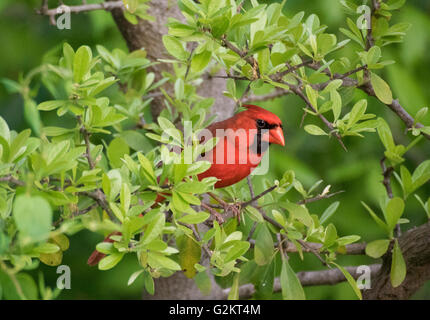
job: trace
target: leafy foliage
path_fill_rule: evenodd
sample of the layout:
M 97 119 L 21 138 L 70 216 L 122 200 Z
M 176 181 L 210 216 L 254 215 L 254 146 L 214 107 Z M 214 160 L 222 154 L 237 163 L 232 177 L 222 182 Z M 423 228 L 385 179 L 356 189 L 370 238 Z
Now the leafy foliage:
M 338 140 L 348 136 L 363 137 L 362 133 L 376 131 L 385 149 L 384 158 L 390 163 L 403 192 L 402 196 L 388 197 L 381 202 L 382 220 L 368 205 L 362 203 L 388 237 L 368 243 L 365 253 L 376 259 L 392 250 L 391 282 L 394 287 L 402 283 L 407 272 L 401 249 L 393 231 L 398 224 L 410 222 L 404 217 L 406 199 L 430 179 L 429 160 L 424 161 L 411 173 L 403 164 L 405 155 L 430 128 L 418 124 L 427 112 L 427 108 L 419 110 L 411 129 L 414 140 L 407 146 L 395 143 L 390 127 L 385 120 L 367 112 L 367 99 L 361 99 L 349 108 L 353 90 L 370 84 L 381 103 L 388 105 L 393 102 L 393 94 L 387 82 L 375 72 L 392 63 L 382 60 L 384 46 L 401 41 L 409 25 L 402 23 L 390 25 L 392 11 L 399 9 L 404 1 L 384 2 L 372 17 L 372 45 L 368 34 L 349 18 L 340 30 L 348 39 L 340 41 L 322 25 L 317 15 L 300 12 L 289 18 L 282 10 L 284 3 L 260 4 L 255 0 L 247 7 L 239 7 L 239 1 L 180 0 L 179 6 L 187 21 L 169 20 L 169 34 L 163 37 L 163 43 L 171 59 L 149 61 L 144 50 L 127 53 L 98 46 L 96 52 L 85 46 L 74 49 L 66 43 L 57 62 L 44 64 L 17 82 L 8 79 L 5 83 L 12 91 L 21 93 L 29 115 L 26 120 L 31 128 L 18 133 L 10 130 L 6 122 L 0 117 L 0 216 L 0 288 L 11 288 L 9 298 L 37 298 L 36 284 L 26 271 L 41 262 L 51 266 L 59 265 L 69 246 L 68 237 L 84 229 L 110 235 L 111 242 L 98 243 L 97 250 L 106 255 L 97 266 L 101 270 L 113 269 L 127 255 L 135 255 L 140 268 L 129 277 L 128 285 L 143 276 L 146 291 L 154 295 L 154 279 L 169 276 L 178 271 L 195 280 L 202 293 L 210 292 L 209 272 L 221 284 L 231 288 L 229 298 L 237 300 L 239 284 L 254 283 L 257 297 L 271 298 L 275 276 L 280 276 L 283 299 L 305 299 L 305 293 L 295 271 L 290 267 L 287 246 L 293 245 L 303 260 L 308 243 L 317 244 L 316 256 L 325 264 L 339 268 L 359 298 L 361 294 L 354 279 L 337 261 L 338 256 L 344 254 L 347 246 L 360 240 L 358 235 L 339 235 L 336 226 L 328 221 L 338 209 L 339 202 L 333 202 L 324 212 L 314 212 L 306 203 L 329 197 L 330 185 L 315 195 L 321 181 L 306 190 L 293 171 L 287 171 L 279 180 L 263 182 L 266 190 L 272 189 L 256 200 L 247 187 L 230 187 L 218 192 L 224 201 L 242 204 L 242 224 L 231 218 L 221 225 L 201 206 L 205 194 L 213 189 L 216 178 L 196 179 L 198 174 L 208 169 L 209 163 L 197 160 L 197 156 L 214 146 L 210 142 L 199 144 L 198 132 L 214 120 L 207 115 L 215 100 L 199 96 L 196 89 L 206 73 L 215 76 L 222 69 L 229 77 L 225 94 L 240 105 L 244 96 L 239 95 L 239 81 L 247 81 L 249 88 L 245 94 L 256 93 L 263 86 L 296 94 L 303 99 L 305 115 L 322 119 L 325 129 L 314 123 L 305 125 L 304 130 L 312 135 L 335 136 Z M 137 23 L 137 17 L 148 20 L 146 1 L 128 1 L 125 16 L 130 23 Z M 53 99 L 36 104 L 31 80 L 38 73 Z M 68 127 L 44 126 L 39 115 L 42 110 L 71 120 Z M 147 111 L 155 94 L 163 96 L 166 107 L 156 121 L 151 120 Z M 160 63 L 172 64 L 174 72 L 164 74 L 160 81 L 147 68 Z M 344 56 L 341 51 L 355 42 L 360 48 L 353 57 Z M 356 14 L 357 5 L 352 1 L 341 1 L 351 14 Z M 179 129 L 189 121 L 194 130 L 189 137 Z M 192 149 L 193 164 L 184 163 L 187 147 Z M 167 92 L 161 86 L 168 81 L 172 84 L 173 92 Z M 415 194 L 429 217 L 429 200 L 426 204 Z M 203 254 L 209 255 L 209 264 L 201 264 Z M 303 198 L 297 203 L 292 201 L 292 193 Z M 55 297 L 58 293 L 47 290 L 46 297 Z M 197 43 L 194 51 L 187 50 L 189 43 Z M 164 202 L 155 201 L 157 196 L 165 198 Z

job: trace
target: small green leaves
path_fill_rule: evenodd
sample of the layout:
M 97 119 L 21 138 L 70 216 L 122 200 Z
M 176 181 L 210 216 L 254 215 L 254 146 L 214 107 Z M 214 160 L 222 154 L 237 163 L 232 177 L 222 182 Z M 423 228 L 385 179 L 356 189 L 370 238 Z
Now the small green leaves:
M 400 248 L 397 239 L 395 239 L 394 245 L 392 253 L 392 259 L 391 270 L 390 275 L 391 283 L 394 288 L 397 287 L 402 283 L 406 276 L 406 266 L 401 249 Z
M 179 263 L 183 272 L 187 278 L 192 278 L 196 275 L 197 271 L 194 266 L 200 262 L 201 254 L 201 249 L 198 243 L 195 238 L 191 235 L 186 235 L 184 234 L 176 237 L 176 242 L 179 252 Z
M 337 201 L 333 203 L 323 212 L 323 213 L 320 218 L 320 223 L 323 224 L 334 214 L 339 206 L 339 202 Z
M 272 236 L 268 228 L 265 224 L 261 224 L 258 228 L 257 232 L 257 236 L 255 241 L 254 252 L 254 258 L 257 265 L 265 265 L 271 262 L 273 254 L 274 246 Z
M 161 233 L 165 225 L 165 216 L 163 212 L 158 212 L 154 219 L 152 220 L 146 228 L 142 239 L 142 244 L 148 244 L 152 241 L 156 239 Z
M 280 277 L 280 280 L 282 292 L 282 296 L 284 300 L 305 300 L 305 294 L 302 286 L 296 274 L 289 264 L 287 259 L 282 259 L 282 265 Z
M 91 49 L 87 46 L 81 46 L 76 52 L 74 56 L 73 65 L 73 81 L 77 83 L 79 83 L 84 79 L 85 75 L 89 72 L 91 64 L 92 57 L 92 53 Z
M 105 257 L 101 260 L 100 261 L 98 265 L 99 270 L 107 270 L 111 269 L 117 265 L 122 259 L 124 255 L 124 253 L 114 253 Z
M 210 62 L 212 54 L 210 50 L 205 50 L 200 53 L 194 55 L 191 62 L 191 68 L 192 72 L 198 73 L 205 69 L 209 62 Z
M 380 240 L 376 240 L 369 243 L 367 245 L 365 250 L 367 255 L 373 258 L 379 258 L 387 252 L 390 242 L 391 241 L 387 239 L 384 239 Z
M 39 196 L 29 196 L 24 194 L 19 196 L 14 200 L 13 211 L 13 217 L 20 233 L 21 242 L 28 243 L 35 241 L 42 241 L 47 239 L 51 230 L 52 216 L 52 210 L 48 202 L 43 198 Z
M 336 263 L 332 262 L 332 264 L 336 266 L 343 274 L 359 299 L 362 300 L 362 295 L 360 289 L 359 289 L 355 280 L 347 270 L 341 266 Z
M 281 204 L 281 206 L 288 210 L 292 218 L 297 220 L 304 224 L 305 226 L 309 227 L 313 225 L 313 220 L 308 211 L 306 207 L 290 202 L 286 202 Z
M 141 165 L 141 172 L 144 177 L 153 185 L 156 185 L 157 183 L 155 175 L 152 164 L 142 153 L 138 153 L 138 158 L 139 162 Z
M 182 44 L 176 37 L 169 36 L 165 35 L 167 36 L 163 36 L 162 40 L 165 47 L 169 54 L 176 58 L 180 60 L 185 60 L 187 59 L 189 54 L 188 53 L 184 48 Z
M 389 229 L 393 229 L 395 227 L 403 213 L 404 209 L 404 200 L 398 197 L 394 198 L 390 199 L 388 203 L 384 212 L 385 219 L 387 223 L 387 225 Z
M 371 73 L 371 83 L 375 92 L 375 94 L 380 101 L 388 105 L 392 103 L 393 99 L 392 93 L 390 88 L 388 84 L 380 77 L 374 73 Z
M 119 138 L 116 138 L 111 141 L 107 150 L 107 155 L 109 160 L 112 167 L 115 168 L 121 167 L 123 164 L 122 159 L 126 153 L 128 155 L 130 151 L 128 146 L 127 144 L 122 138 L 118 137 Z
M 306 125 L 304 128 L 305 131 L 312 135 L 328 135 L 324 130 L 319 127 L 315 125 Z

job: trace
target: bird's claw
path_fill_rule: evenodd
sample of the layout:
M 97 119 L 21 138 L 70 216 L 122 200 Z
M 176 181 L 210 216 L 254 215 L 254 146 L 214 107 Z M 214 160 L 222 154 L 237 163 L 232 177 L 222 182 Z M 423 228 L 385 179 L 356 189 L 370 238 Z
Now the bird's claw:
M 227 203 L 223 205 L 225 213 L 227 214 L 231 212 L 238 222 L 238 225 L 240 225 L 241 219 L 241 207 L 240 203 L 227 204 Z

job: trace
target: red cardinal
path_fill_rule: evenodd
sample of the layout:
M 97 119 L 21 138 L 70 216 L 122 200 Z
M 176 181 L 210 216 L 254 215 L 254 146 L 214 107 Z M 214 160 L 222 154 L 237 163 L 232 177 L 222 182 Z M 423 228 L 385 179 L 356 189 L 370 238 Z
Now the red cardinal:
M 226 120 L 215 123 L 211 125 L 207 128 L 212 136 L 216 136 L 220 138 L 217 145 L 210 151 L 203 155 L 200 159 L 211 161 L 212 165 L 208 170 L 198 175 L 199 180 L 208 177 L 215 177 L 220 180 L 215 183 L 215 188 L 223 188 L 234 184 L 245 178 L 257 167 L 260 162 L 262 157 L 270 144 L 278 144 L 284 146 L 285 142 L 283 133 L 281 120 L 274 114 L 260 107 L 253 105 L 244 105 L 247 109 Z M 88 264 L 92 266 L 97 264 L 105 255 L 95 250 L 88 260 Z M 118 231 L 106 237 L 104 242 L 114 242 L 110 238 L 111 235 L 120 234 Z M 156 203 L 164 200 L 163 196 L 157 196 Z

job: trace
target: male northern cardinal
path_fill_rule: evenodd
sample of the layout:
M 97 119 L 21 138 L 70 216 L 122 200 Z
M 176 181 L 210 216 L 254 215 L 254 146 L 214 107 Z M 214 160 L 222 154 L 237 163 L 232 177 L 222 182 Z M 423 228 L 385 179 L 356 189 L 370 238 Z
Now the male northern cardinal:
M 213 135 L 221 138 L 213 149 L 202 156 L 201 160 L 210 160 L 212 164 L 210 168 L 197 176 L 199 180 L 208 177 L 216 177 L 218 180 L 213 187 L 217 188 L 221 188 L 229 186 L 238 182 L 245 178 L 257 167 L 269 144 L 278 144 L 284 146 L 285 142 L 282 127 L 282 123 L 278 116 L 260 107 L 253 105 L 243 105 L 247 109 L 226 120 L 214 123 L 206 129 Z M 87 263 L 92 266 L 97 264 L 105 255 L 95 250 L 89 258 Z M 108 235 L 103 242 L 113 242 L 110 236 L 116 234 L 121 234 L 118 232 Z M 165 198 L 159 195 L 154 206 L 158 202 L 164 201 Z M 241 143 L 240 138 L 244 138 Z M 231 154 L 233 149 L 234 155 Z

